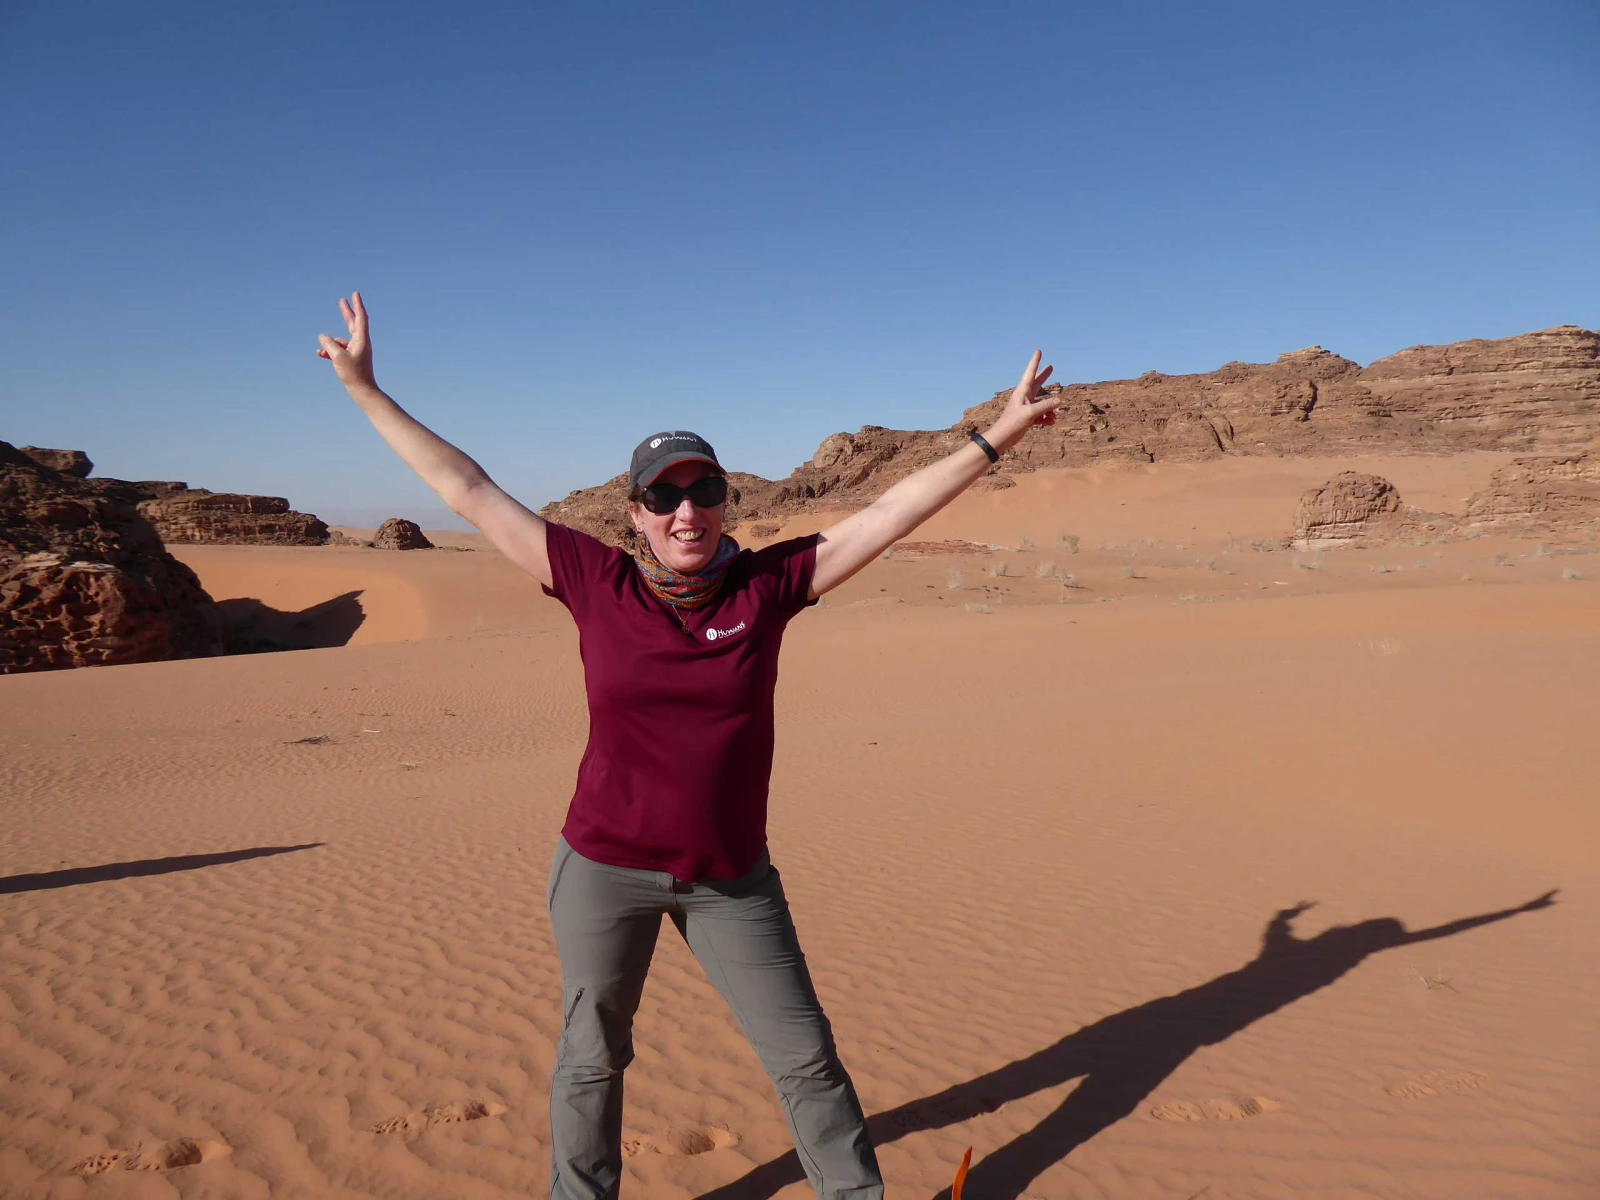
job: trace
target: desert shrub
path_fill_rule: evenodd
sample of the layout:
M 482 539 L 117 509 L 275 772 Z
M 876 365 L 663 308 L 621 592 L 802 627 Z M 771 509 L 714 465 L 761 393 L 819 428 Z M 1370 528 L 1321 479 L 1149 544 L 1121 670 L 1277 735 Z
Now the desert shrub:
M 1057 548 L 1064 549 L 1070 554 L 1077 554 L 1079 550 L 1079 536 L 1062 532 L 1058 535 L 1056 543 Z
M 963 590 L 966 586 L 964 575 L 959 571 L 951 572 L 947 579 L 946 586 L 948 590 Z
M 1056 571 L 1056 564 L 1052 561 L 1047 561 L 1038 565 L 1035 569 L 1035 575 L 1039 578 L 1049 578 L 1053 577 Z
M 1006 577 L 1008 568 L 1008 565 L 1005 560 L 999 560 L 988 567 L 989 575 L 996 577 Z
M 1577 581 L 1582 580 L 1583 576 L 1575 568 L 1564 568 L 1562 572 L 1562 580 Z
M 1130 564 L 1123 569 L 1123 577 L 1129 579 L 1139 579 L 1144 578 L 1139 574 L 1136 566 Z
M 977 602 L 969 602 L 964 604 L 964 609 L 968 612 L 986 614 L 990 612 L 989 606 L 985 603 Z
M 1020 536 L 1017 540 L 1016 548 L 1019 552 L 1031 549 L 1034 545 L 1033 539 L 1025 536 Z

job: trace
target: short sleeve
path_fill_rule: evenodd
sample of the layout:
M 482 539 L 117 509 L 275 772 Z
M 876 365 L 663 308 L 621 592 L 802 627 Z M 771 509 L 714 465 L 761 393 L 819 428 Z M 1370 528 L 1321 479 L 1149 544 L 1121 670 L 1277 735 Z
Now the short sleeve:
M 761 588 L 786 621 L 813 603 L 809 594 L 815 570 L 817 546 L 820 540 L 819 534 L 779 542 L 750 553 L 749 579 L 752 586 Z
M 584 533 L 556 523 L 548 523 L 546 530 L 547 552 L 552 572 L 552 585 L 543 588 L 546 594 L 557 599 L 575 614 L 584 604 L 589 593 L 624 555 L 622 551 L 607 545 Z

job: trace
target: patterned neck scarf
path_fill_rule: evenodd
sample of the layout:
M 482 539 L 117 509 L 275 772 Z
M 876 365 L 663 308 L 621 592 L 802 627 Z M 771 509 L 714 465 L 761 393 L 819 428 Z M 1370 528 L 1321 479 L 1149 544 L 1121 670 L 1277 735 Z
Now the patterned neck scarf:
M 647 538 L 641 532 L 634 555 L 637 567 L 648 589 L 675 610 L 695 611 L 709 604 L 719 592 L 729 568 L 739 552 L 738 543 L 729 535 L 722 535 L 712 562 L 700 572 L 691 574 L 679 573 L 661 563 L 654 553 Z

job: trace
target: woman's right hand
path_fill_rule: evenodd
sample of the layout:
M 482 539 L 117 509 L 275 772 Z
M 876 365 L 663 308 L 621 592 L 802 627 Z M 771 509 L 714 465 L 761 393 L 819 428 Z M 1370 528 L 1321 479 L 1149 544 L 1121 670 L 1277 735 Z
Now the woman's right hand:
M 339 379 L 348 389 L 377 388 L 373 370 L 371 345 L 368 330 L 368 318 L 359 292 L 353 292 L 349 300 L 341 299 L 339 303 L 349 334 L 348 339 L 338 339 L 326 334 L 319 335 L 318 356 L 330 360 Z

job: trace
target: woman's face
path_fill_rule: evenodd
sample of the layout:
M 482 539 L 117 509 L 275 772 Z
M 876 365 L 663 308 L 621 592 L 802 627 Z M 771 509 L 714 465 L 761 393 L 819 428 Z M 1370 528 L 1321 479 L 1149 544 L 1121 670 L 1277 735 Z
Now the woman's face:
M 678 573 L 696 573 L 710 564 L 720 543 L 725 505 L 702 509 L 696 507 L 686 495 L 675 511 L 664 515 L 651 514 L 640 502 L 630 502 L 629 509 L 635 526 L 646 538 L 658 561 Z M 654 481 L 686 488 L 699 479 L 719 473 L 707 463 L 686 462 L 672 465 Z

